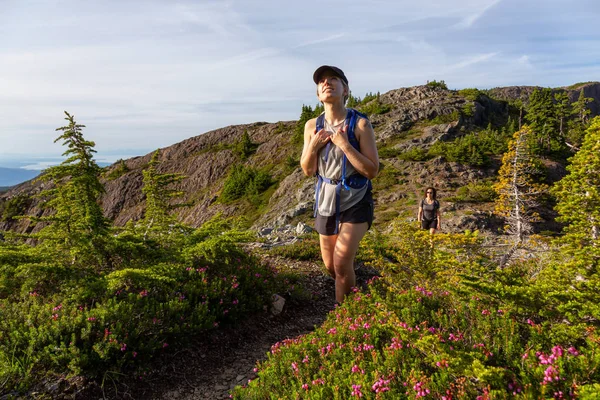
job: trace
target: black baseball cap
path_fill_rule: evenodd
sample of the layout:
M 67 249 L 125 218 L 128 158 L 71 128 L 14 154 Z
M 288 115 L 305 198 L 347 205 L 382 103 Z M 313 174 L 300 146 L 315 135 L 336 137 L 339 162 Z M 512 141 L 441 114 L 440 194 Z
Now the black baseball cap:
M 323 65 L 316 69 L 313 75 L 313 79 L 316 84 L 318 84 L 322 75 L 326 72 L 330 72 L 341 79 L 348 85 L 348 80 L 342 70 L 334 66 Z

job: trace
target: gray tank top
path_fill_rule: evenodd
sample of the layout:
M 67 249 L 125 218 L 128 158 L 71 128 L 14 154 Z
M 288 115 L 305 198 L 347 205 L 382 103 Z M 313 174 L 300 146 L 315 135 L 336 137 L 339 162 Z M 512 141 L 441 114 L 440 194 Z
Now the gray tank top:
M 339 180 L 342 176 L 343 151 L 331 142 L 327 162 L 325 160 L 326 150 L 327 146 L 325 146 L 318 152 L 318 172 L 322 177 Z M 323 181 L 318 196 L 318 211 L 321 216 L 333 216 L 336 212 L 336 185 L 327 183 Z M 340 211 L 344 211 L 355 205 L 362 200 L 368 189 L 368 185 L 365 185 L 361 188 L 356 189 L 352 188 L 346 189 L 342 187 L 340 193 Z M 347 159 L 346 164 L 346 178 L 357 173 L 351 163 Z M 343 125 L 335 126 L 331 126 L 325 119 L 324 124 L 325 131 L 332 134 L 335 129 L 339 129 Z

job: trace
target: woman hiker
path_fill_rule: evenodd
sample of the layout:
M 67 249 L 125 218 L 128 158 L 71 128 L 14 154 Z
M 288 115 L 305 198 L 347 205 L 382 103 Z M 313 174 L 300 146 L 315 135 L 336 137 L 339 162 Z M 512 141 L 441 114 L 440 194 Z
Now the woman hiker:
M 427 187 L 425 193 L 425 198 L 421 200 L 418 213 L 418 220 L 421 224 L 422 229 L 429 229 L 432 236 L 441 226 L 441 220 L 440 205 L 436 198 L 436 189 L 432 187 Z
M 304 144 L 301 159 L 301 167 L 307 176 L 317 176 L 315 199 L 315 229 L 320 235 L 320 246 L 322 258 L 329 273 L 335 280 L 335 295 L 337 303 L 342 303 L 345 297 L 356 284 L 354 261 L 359 243 L 373 222 L 373 204 L 371 180 L 378 174 L 379 162 L 373 129 L 367 117 L 352 109 L 344 107 L 350 93 L 347 79 L 343 71 L 337 67 L 325 65 L 317 68 L 312 77 L 317 87 L 317 97 L 324 106 L 324 114 L 306 122 L 304 132 Z

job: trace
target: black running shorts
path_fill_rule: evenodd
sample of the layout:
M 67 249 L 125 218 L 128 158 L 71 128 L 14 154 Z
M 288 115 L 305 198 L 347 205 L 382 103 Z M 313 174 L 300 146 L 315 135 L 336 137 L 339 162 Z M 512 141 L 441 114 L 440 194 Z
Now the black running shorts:
M 340 223 L 360 223 L 367 222 L 370 229 L 374 216 L 374 206 L 371 189 L 369 189 L 365 194 L 365 196 L 355 205 L 344 211 L 340 212 L 339 219 Z M 315 222 L 315 229 L 319 234 L 328 236 L 335 235 L 336 215 L 328 216 L 321 216 L 318 212 Z
M 437 218 L 436 218 L 432 220 L 422 219 L 421 223 L 422 225 L 422 229 L 437 229 L 438 223 L 438 222 Z

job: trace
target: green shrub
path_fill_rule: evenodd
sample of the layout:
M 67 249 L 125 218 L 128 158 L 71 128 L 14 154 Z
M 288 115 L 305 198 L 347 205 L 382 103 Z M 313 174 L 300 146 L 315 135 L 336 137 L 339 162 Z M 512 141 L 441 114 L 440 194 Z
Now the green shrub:
M 363 105 L 358 107 L 358 111 L 359 111 L 367 115 L 377 115 L 384 114 L 390 111 L 394 107 L 390 104 L 385 104 L 380 101 L 379 97 L 378 97 Z
M 438 88 L 445 89 L 443 90 L 448 90 L 448 88 L 444 80 L 439 80 L 441 81 L 432 80 L 434 81 L 428 81 L 426 85 L 435 89 Z
M 275 247 L 269 250 L 270 254 L 292 259 L 306 261 L 316 261 L 314 262 L 321 261 L 319 240 L 318 237 L 313 235 L 313 236 L 305 238 L 294 243 L 283 246 Z
M 303 105 L 302 108 L 300 117 L 296 125 L 292 138 L 292 143 L 297 144 L 302 144 L 304 139 L 304 130 L 306 122 L 313 118 L 318 117 L 324 110 L 323 105 L 317 104 L 314 109 L 310 106 Z
M 435 117 L 428 121 L 428 125 L 433 125 L 446 124 L 457 121 L 461 118 L 461 114 L 458 110 L 454 110 L 453 112 L 449 114 L 445 114 L 437 115 Z
M 482 93 L 479 89 L 475 88 L 466 88 L 458 91 L 458 94 L 471 101 L 477 101 L 482 94 Z
M 129 169 L 124 161 L 125 160 L 120 159 L 115 163 L 116 165 L 109 173 L 105 175 L 107 180 L 114 180 L 125 174 L 130 171 L 129 170 Z
M 495 191 L 492 186 L 493 183 L 488 181 L 489 182 L 475 183 L 470 183 L 465 186 L 460 187 L 457 191 L 455 196 L 447 199 L 448 201 L 459 202 L 492 202 L 496 199 L 497 195 Z
M 258 378 L 233 391 L 234 399 L 274 398 L 343 399 L 358 397 L 371 398 L 541 398 L 585 395 L 593 393 L 600 379 L 600 348 L 594 320 L 570 329 L 597 311 L 591 309 L 578 316 L 572 314 L 567 323 L 563 320 L 575 303 L 592 305 L 600 296 L 594 287 L 582 285 L 571 292 L 573 296 L 584 293 L 591 301 L 569 297 L 572 305 L 559 309 L 564 302 L 553 296 L 566 291 L 561 287 L 546 288 L 549 282 L 563 282 L 555 275 L 565 269 L 541 268 L 550 275 L 539 274 L 540 267 L 524 263 L 502 270 L 496 269 L 483 248 L 483 241 L 476 233 L 436 235 L 435 248 L 431 247 L 429 234 L 413 225 L 393 225 L 390 234 L 377 239 L 381 245 L 367 257 L 382 271 L 382 278 L 371 281 L 366 292 L 357 291 L 332 312 L 323 325 L 310 334 L 276 343 L 264 362 L 257 364 Z
M 461 111 L 463 116 L 470 118 L 474 116 L 475 114 L 475 107 L 473 103 L 468 103 L 463 106 Z
M 272 183 L 270 175 L 263 171 L 259 171 L 243 165 L 235 165 L 230 172 L 225 181 L 223 189 L 220 195 L 220 200 L 223 202 L 228 202 L 236 200 L 246 196 L 252 196 L 260 194 L 269 187 Z
M 241 251 L 237 244 L 242 237 L 234 232 L 224 234 L 217 225 L 189 235 L 189 242 L 183 244 L 178 253 L 169 250 L 169 262 L 155 262 L 136 255 L 117 270 L 100 273 L 47 262 L 41 263 L 23 257 L 17 262 L 4 251 L 0 272 L 3 297 L 0 302 L 0 375 L 5 389 L 23 390 L 46 374 L 82 374 L 89 377 L 98 377 L 108 370 L 118 372 L 123 369 L 141 367 L 158 353 L 168 351 L 172 345 L 182 344 L 191 336 L 243 318 L 269 304 L 272 294 L 282 288 L 282 283 L 275 276 L 273 270 Z
M 245 129 L 240 139 L 234 144 L 233 149 L 234 153 L 239 156 L 242 160 L 246 160 L 250 155 L 254 154 L 258 146 L 257 144 L 251 142 L 248 132 Z
M 397 158 L 408 161 L 424 161 L 433 158 L 426 149 L 421 148 L 417 147 L 414 147 L 401 153 Z
M 0 203 L 0 221 L 9 221 L 14 217 L 23 215 L 26 211 L 31 203 L 31 198 L 24 194 L 18 194 L 9 199 L 5 201 Z

